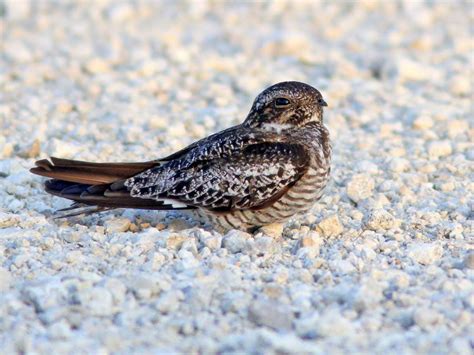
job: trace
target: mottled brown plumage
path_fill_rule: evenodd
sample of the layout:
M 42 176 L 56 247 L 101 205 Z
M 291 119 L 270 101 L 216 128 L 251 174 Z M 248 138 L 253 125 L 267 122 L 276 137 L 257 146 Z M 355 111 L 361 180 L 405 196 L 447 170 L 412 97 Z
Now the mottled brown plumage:
M 77 202 L 66 215 L 75 214 L 113 208 L 137 208 L 162 210 L 183 209 L 194 209 L 221 229 L 240 228 L 244 229 L 284 220 L 297 213 L 307 211 L 320 197 L 329 177 L 331 151 L 328 132 L 323 123 L 323 108 L 326 104 L 318 90 L 306 84 L 297 82 L 283 82 L 270 87 L 257 96 L 247 117 L 243 123 L 203 139 L 165 158 L 142 163 L 92 163 L 54 158 L 38 161 L 31 171 L 36 174 L 52 178 L 46 182 L 46 192 Z M 84 205 L 93 207 L 81 209 Z

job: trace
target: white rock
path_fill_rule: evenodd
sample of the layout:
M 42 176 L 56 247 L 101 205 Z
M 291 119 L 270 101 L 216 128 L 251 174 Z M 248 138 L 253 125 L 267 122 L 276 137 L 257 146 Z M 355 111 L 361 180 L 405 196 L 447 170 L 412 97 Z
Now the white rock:
M 244 250 L 246 254 L 255 255 L 260 257 L 263 256 L 267 257 L 273 254 L 277 251 L 277 245 L 272 237 L 259 235 L 254 239 L 249 239 L 246 244 Z
M 371 230 L 376 231 L 388 230 L 392 228 L 396 225 L 396 220 L 391 214 L 384 210 L 380 209 L 377 209 L 370 212 L 369 213 L 364 220 L 364 224 L 367 228 Z
M 360 286 L 356 290 L 353 295 L 353 299 L 352 301 L 354 306 L 358 312 L 365 310 L 369 310 L 376 307 L 380 301 L 384 298 L 383 291 L 384 287 L 380 283 L 372 279 L 362 281 Z
M 447 129 L 448 127 L 448 135 L 450 138 L 454 138 L 459 135 L 464 133 L 468 133 L 469 131 L 469 122 L 466 120 L 456 120 L 452 119 L 454 120 L 450 120 Z
M 364 199 L 368 198 L 372 195 L 375 185 L 374 180 L 369 176 L 365 174 L 358 174 L 353 176 L 347 185 L 347 194 L 349 198 L 353 201 L 357 203 Z
M 107 278 L 99 285 L 101 286 L 108 290 L 112 295 L 114 305 L 120 305 L 125 300 L 125 296 L 126 292 L 127 289 L 125 285 L 120 279 L 114 278 Z
M 180 291 L 169 291 L 162 294 L 155 304 L 155 308 L 160 312 L 166 314 L 171 313 L 177 311 L 180 305 L 180 303 L 184 298 L 184 294 Z
M 186 251 L 190 252 L 192 255 L 196 256 L 198 253 L 197 245 L 196 244 L 196 240 L 193 238 L 189 238 L 189 239 L 184 241 L 182 245 L 181 244 L 180 252 L 185 250 Z
M 114 22 L 118 22 L 116 23 L 122 22 L 128 19 L 133 16 L 133 10 L 130 4 L 126 3 L 116 3 L 110 9 L 109 8 L 107 13 L 109 18 Z
M 12 41 L 4 42 L 4 51 L 5 55 L 13 61 L 20 63 L 28 63 L 32 61 L 34 57 L 32 52 L 26 43 L 20 40 L 16 41 Z
M 62 157 L 66 157 L 71 158 L 79 152 L 80 146 L 76 143 L 71 142 L 54 138 L 48 142 L 47 152 L 52 156 Z
M 356 270 L 355 266 L 350 262 L 351 261 L 338 259 L 339 260 L 336 260 L 330 261 L 330 265 L 331 269 L 339 273 L 345 274 L 349 274 L 355 272 Z
M 8 213 L 0 212 L 0 228 L 14 227 L 14 226 L 18 225 L 20 221 L 20 217 L 17 215 L 12 213 Z
M 203 245 L 207 247 L 211 250 L 217 250 L 221 248 L 222 242 L 223 237 L 217 234 L 213 234 L 205 231 L 201 231 L 201 234 L 198 235 L 200 241 Z
M 469 252 L 464 258 L 463 263 L 464 267 L 471 269 L 474 269 L 474 252 Z
M 416 309 L 413 315 L 413 319 L 415 323 L 423 329 L 427 330 L 437 323 L 441 323 L 443 320 L 443 316 L 439 313 L 433 309 L 423 307 Z
M 166 248 L 175 250 L 180 249 L 184 242 L 188 240 L 190 238 L 186 235 L 184 235 L 173 233 L 172 233 L 167 236 L 166 241 Z
M 469 79 L 469 76 L 463 75 L 457 75 L 452 78 L 449 84 L 451 92 L 452 92 L 457 95 L 463 95 L 472 93 L 472 83 Z
M 314 327 L 316 335 L 322 337 L 330 337 L 335 335 L 340 336 L 349 336 L 354 333 L 354 328 L 350 321 L 340 314 L 339 310 L 331 309 L 324 312 L 319 318 L 314 318 Z
M 434 124 L 434 122 L 432 118 L 426 115 L 422 115 L 422 116 L 416 118 L 413 122 L 413 128 L 420 130 L 426 130 L 432 128 Z
M 282 236 L 284 225 L 281 223 L 275 223 L 260 227 L 259 231 L 268 236 L 274 238 L 278 238 Z
M 89 73 L 94 74 L 99 74 L 108 72 L 110 69 L 110 65 L 105 59 L 97 57 L 93 58 L 86 62 L 85 67 L 85 68 Z
M 10 287 L 12 281 L 12 277 L 9 271 L 1 267 L 0 268 L 0 291 L 4 292 L 7 291 Z
M 260 326 L 264 326 L 279 330 L 286 330 L 291 329 L 294 316 L 290 308 L 286 305 L 269 300 L 256 300 L 249 306 L 249 320 L 250 320 Z
M 10 20 L 21 20 L 27 18 L 30 14 L 33 3 L 26 1 L 5 0 L 4 4 L 6 13 L 6 17 Z
M 408 160 L 403 158 L 395 157 L 390 160 L 389 165 L 389 169 L 394 172 L 397 173 L 405 172 L 409 170 L 410 166 L 410 164 Z
M 223 241 L 223 247 L 227 249 L 231 253 L 233 254 L 244 251 L 246 245 L 246 241 L 252 236 L 250 234 L 237 230 L 231 230 L 224 236 Z
M 322 220 L 317 226 L 317 231 L 326 237 L 334 237 L 340 235 L 343 231 L 343 227 L 339 219 L 338 215 L 334 214 L 334 215 L 329 216 Z
M 102 287 L 89 287 L 91 288 L 81 289 L 76 293 L 75 299 L 82 307 L 82 311 L 87 314 L 95 316 L 107 316 L 113 314 L 113 299 L 112 295 L 110 291 Z
M 50 326 L 48 330 L 50 335 L 53 339 L 68 339 L 73 334 L 69 325 L 65 320 L 61 320 L 59 321 L 54 323 Z
M 365 160 L 364 160 L 357 163 L 357 171 L 358 171 L 365 174 L 375 174 L 379 173 L 379 167 L 373 162 Z
M 151 277 L 144 275 L 137 275 L 127 281 L 127 285 L 130 290 L 132 290 L 136 297 L 140 299 L 147 299 L 158 293 L 160 290 L 160 288 L 156 281 Z M 122 292 L 121 286 L 118 292 Z
M 299 247 L 302 248 L 307 247 L 314 248 L 319 250 L 320 246 L 325 242 L 323 240 L 318 233 L 314 232 L 310 232 L 301 236 L 299 240 Z
M 443 157 L 451 155 L 452 151 L 452 146 L 450 141 L 446 140 L 442 141 L 437 141 L 431 142 L 428 146 L 428 153 L 430 157 L 431 158 L 436 159 L 440 157 Z
M 361 246 L 360 249 L 361 257 L 365 260 L 369 260 L 367 261 L 373 260 L 376 258 L 377 254 L 374 250 L 364 245 L 365 246 Z
M 396 70 L 399 80 L 404 81 L 415 81 L 434 80 L 438 80 L 442 77 L 440 71 L 430 66 L 425 63 L 418 62 L 407 58 L 399 58 L 395 65 Z
M 24 253 L 26 254 L 22 254 L 16 255 L 13 259 L 13 264 L 18 268 L 22 268 L 31 257 L 31 255 Z
M 83 260 L 84 258 L 84 256 L 80 250 L 74 250 L 72 251 L 71 251 L 66 254 L 65 261 L 71 264 L 74 264 L 79 262 Z
M 414 243 L 409 246 L 408 251 L 408 255 L 411 259 L 420 264 L 425 265 L 429 265 L 439 260 L 443 253 L 443 249 L 440 245 L 433 243 Z
M 116 233 L 123 232 L 127 231 L 130 226 L 131 222 L 128 218 L 115 218 L 111 220 L 110 220 L 105 223 L 106 232 L 110 234 L 111 233 Z

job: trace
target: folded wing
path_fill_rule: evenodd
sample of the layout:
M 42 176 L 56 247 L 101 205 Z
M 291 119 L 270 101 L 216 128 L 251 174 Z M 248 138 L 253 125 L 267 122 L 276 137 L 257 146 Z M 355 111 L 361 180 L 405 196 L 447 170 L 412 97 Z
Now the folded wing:
M 172 164 L 166 164 L 149 170 L 125 181 L 125 185 L 129 190 L 131 196 L 146 199 L 159 199 L 166 198 L 174 200 L 193 206 L 219 211 L 224 211 L 236 209 L 257 209 L 265 207 L 275 201 L 303 176 L 307 169 L 309 161 L 309 156 L 303 145 L 280 142 L 263 142 L 248 145 L 240 150 L 235 150 L 231 155 L 209 156 L 202 155 L 201 159 L 196 159 L 191 163 L 181 165 L 182 169 L 175 169 Z

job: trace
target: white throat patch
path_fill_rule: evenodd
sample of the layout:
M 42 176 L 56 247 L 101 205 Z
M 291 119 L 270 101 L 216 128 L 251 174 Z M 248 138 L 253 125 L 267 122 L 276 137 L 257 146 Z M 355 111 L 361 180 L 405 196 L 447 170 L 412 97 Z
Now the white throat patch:
M 274 132 L 279 133 L 282 131 L 293 127 L 293 125 L 289 124 L 268 123 L 266 123 L 261 127 L 265 130 Z

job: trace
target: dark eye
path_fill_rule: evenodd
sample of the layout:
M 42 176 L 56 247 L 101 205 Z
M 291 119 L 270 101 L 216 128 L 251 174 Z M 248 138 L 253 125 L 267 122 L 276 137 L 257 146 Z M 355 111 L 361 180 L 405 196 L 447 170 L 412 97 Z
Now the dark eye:
M 284 98 L 276 98 L 274 102 L 276 107 L 280 108 L 281 107 L 285 107 L 289 105 L 290 103 L 290 101 L 288 99 Z

